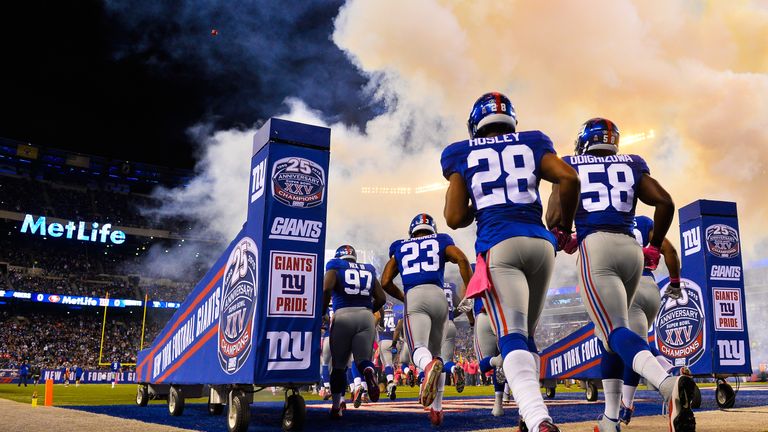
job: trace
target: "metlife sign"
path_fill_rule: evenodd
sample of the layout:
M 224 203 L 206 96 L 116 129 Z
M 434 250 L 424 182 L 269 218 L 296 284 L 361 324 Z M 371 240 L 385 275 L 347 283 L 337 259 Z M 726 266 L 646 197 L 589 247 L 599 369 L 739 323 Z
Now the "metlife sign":
M 120 230 L 112 230 L 112 225 L 108 223 L 100 226 L 97 222 L 88 223 L 81 221 L 79 222 L 69 221 L 65 224 L 56 222 L 48 223 L 45 216 L 39 216 L 35 219 L 34 215 L 26 214 L 20 232 L 26 234 L 45 236 L 56 238 L 62 237 L 69 239 L 98 243 L 119 245 L 124 243 L 126 239 L 125 233 Z

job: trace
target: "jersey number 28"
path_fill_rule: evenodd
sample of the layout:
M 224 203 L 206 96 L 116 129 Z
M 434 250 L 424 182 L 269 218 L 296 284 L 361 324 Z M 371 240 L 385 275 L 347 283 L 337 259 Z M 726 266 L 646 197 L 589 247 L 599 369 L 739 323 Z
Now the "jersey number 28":
M 504 204 L 508 201 L 517 204 L 527 204 L 536 201 L 537 197 L 536 189 L 537 183 L 535 173 L 535 163 L 533 151 L 525 145 L 508 145 L 500 152 L 490 148 L 477 149 L 469 153 L 467 160 L 468 168 L 473 168 L 479 166 L 481 161 L 487 161 L 488 169 L 484 171 L 478 171 L 473 175 L 470 185 L 478 210 L 494 205 Z M 505 187 L 494 187 L 487 194 L 484 190 L 484 184 L 494 182 L 501 178 L 502 172 L 506 173 Z

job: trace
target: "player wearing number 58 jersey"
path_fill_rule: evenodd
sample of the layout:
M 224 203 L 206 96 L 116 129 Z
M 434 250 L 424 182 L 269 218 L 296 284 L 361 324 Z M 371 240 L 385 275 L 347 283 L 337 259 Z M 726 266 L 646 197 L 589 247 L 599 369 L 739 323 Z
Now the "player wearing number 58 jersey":
M 450 181 L 444 211 L 447 223 L 453 229 L 469 226 L 473 221 L 477 222 L 476 252 L 479 256 L 475 276 L 484 281 L 483 298 L 503 359 L 503 369 L 521 414 L 530 430 L 538 432 L 557 431 L 540 394 L 533 336 L 545 299 L 554 264 L 555 252 L 570 234 L 578 197 L 579 181 L 574 170 L 557 157 L 551 140 L 541 131 L 516 131 L 517 118 L 509 98 L 499 93 L 487 93 L 475 102 L 468 121 L 470 139 L 451 144 L 443 151 L 441 160 L 443 176 Z M 539 184 L 542 179 L 559 184 L 564 217 L 554 236 L 543 225 Z
M 425 378 L 421 387 L 420 401 L 424 407 L 430 407 L 430 421 L 437 426 L 442 423 L 443 416 L 441 403 L 445 379 L 443 360 L 439 356 L 448 314 L 448 303 L 442 287 L 444 282 L 444 270 L 446 261 L 458 264 L 461 276 L 465 284 L 469 282 L 472 272 L 469 261 L 464 254 L 454 243 L 449 235 L 437 232 L 437 227 L 432 217 L 422 213 L 412 219 L 409 229 L 409 238 L 393 242 L 389 250 L 390 259 L 386 265 L 382 277 L 383 287 L 389 294 L 405 303 L 404 330 L 406 339 L 414 364 L 424 372 Z M 393 281 L 398 272 L 401 276 L 405 294 L 403 294 Z
M 644 266 L 644 250 L 650 268 L 655 269 L 659 259 L 659 251 L 674 215 L 674 204 L 668 193 L 651 176 L 647 165 L 640 156 L 632 154 L 618 154 L 619 130 L 613 122 L 602 118 L 594 118 L 584 123 L 576 141 L 575 155 L 564 157 L 565 162 L 575 168 L 581 180 L 581 195 L 575 221 L 579 253 L 578 260 L 580 292 L 589 315 L 595 326 L 595 333 L 606 348 L 601 363 L 606 406 L 595 430 L 615 432 L 618 426 L 624 363 L 660 390 L 669 406 L 670 429 L 674 431 L 695 431 L 695 421 L 689 405 L 696 387 L 689 377 L 672 377 L 659 365 L 644 340 L 630 329 L 628 310 L 636 291 Z M 655 208 L 653 233 L 648 247 L 643 250 L 637 243 L 633 234 L 635 210 L 638 199 Z M 557 197 L 553 190 L 546 222 L 553 225 L 559 223 L 560 216 L 557 211 Z
M 333 305 L 333 316 L 330 327 L 330 343 L 332 362 L 332 369 L 330 380 L 333 403 L 331 410 L 331 417 L 340 418 L 345 407 L 342 397 L 346 386 L 346 377 L 345 370 L 352 354 L 354 361 L 352 367 L 356 367 L 365 379 L 371 401 L 376 402 L 379 397 L 379 390 L 372 358 L 374 341 L 376 334 L 375 321 L 373 313 L 379 310 L 386 301 L 386 297 L 378 280 L 375 268 L 370 264 L 357 263 L 357 256 L 354 248 L 348 245 L 343 245 L 336 250 L 335 257 L 327 263 L 323 289 L 324 293 L 323 315 L 332 299 Z M 353 397 L 357 400 L 362 397 L 362 386 Z

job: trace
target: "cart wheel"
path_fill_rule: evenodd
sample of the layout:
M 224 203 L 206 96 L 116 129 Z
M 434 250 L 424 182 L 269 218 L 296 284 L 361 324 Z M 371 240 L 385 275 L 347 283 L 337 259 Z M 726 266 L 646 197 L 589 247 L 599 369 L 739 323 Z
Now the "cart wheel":
M 596 385 L 592 381 L 588 381 L 586 387 L 586 400 L 592 402 L 597 401 L 598 397 L 598 389 Z
M 547 387 L 545 390 L 545 395 L 547 399 L 554 399 L 556 394 L 556 388 L 554 387 Z
M 292 394 L 286 398 L 286 400 L 282 418 L 282 431 L 298 431 L 303 429 L 306 413 L 306 409 L 305 402 L 302 396 L 298 394 Z
M 183 395 L 181 389 L 175 386 L 170 386 L 170 392 L 168 396 L 168 407 L 170 415 L 175 416 L 180 416 L 183 412 L 185 403 Z
M 208 411 L 210 415 L 218 415 L 222 414 L 223 410 L 223 404 L 219 403 L 211 403 L 209 400 L 208 405 Z
M 245 432 L 247 431 L 250 419 L 250 407 L 243 394 L 239 392 L 232 391 L 230 395 L 230 404 L 228 405 L 227 426 L 229 432 Z
M 723 409 L 732 408 L 735 402 L 735 393 L 732 387 L 725 381 L 720 381 L 717 386 L 716 391 L 716 401 L 719 408 Z
M 701 406 L 701 394 L 700 389 L 696 386 L 694 391 L 694 395 L 691 401 L 691 408 L 695 409 L 699 409 Z
M 139 384 L 138 386 L 136 398 L 136 402 L 138 406 L 144 407 L 148 404 L 149 398 L 148 392 L 148 388 L 146 384 Z

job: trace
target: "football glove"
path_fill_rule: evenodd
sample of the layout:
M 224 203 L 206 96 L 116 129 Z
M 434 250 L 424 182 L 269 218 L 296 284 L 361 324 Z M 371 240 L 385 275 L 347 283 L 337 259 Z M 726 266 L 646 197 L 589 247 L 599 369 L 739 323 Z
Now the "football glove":
M 456 310 L 460 313 L 466 313 L 474 309 L 474 299 L 466 297 L 457 305 Z
M 565 245 L 562 250 L 568 254 L 573 254 L 578 248 L 578 243 L 576 233 L 572 234 L 570 239 Z
M 666 289 L 664 294 L 668 297 L 675 300 L 682 298 L 682 289 L 681 285 L 680 278 L 670 278 L 670 284 Z
M 561 226 L 556 226 L 550 230 L 554 235 L 556 239 L 557 243 L 557 251 L 564 250 L 565 246 L 571 241 L 571 233 L 570 229 L 567 229 Z
M 657 269 L 660 258 L 660 250 L 658 247 L 651 245 L 643 248 L 643 252 L 644 258 L 645 268 L 653 271 Z

